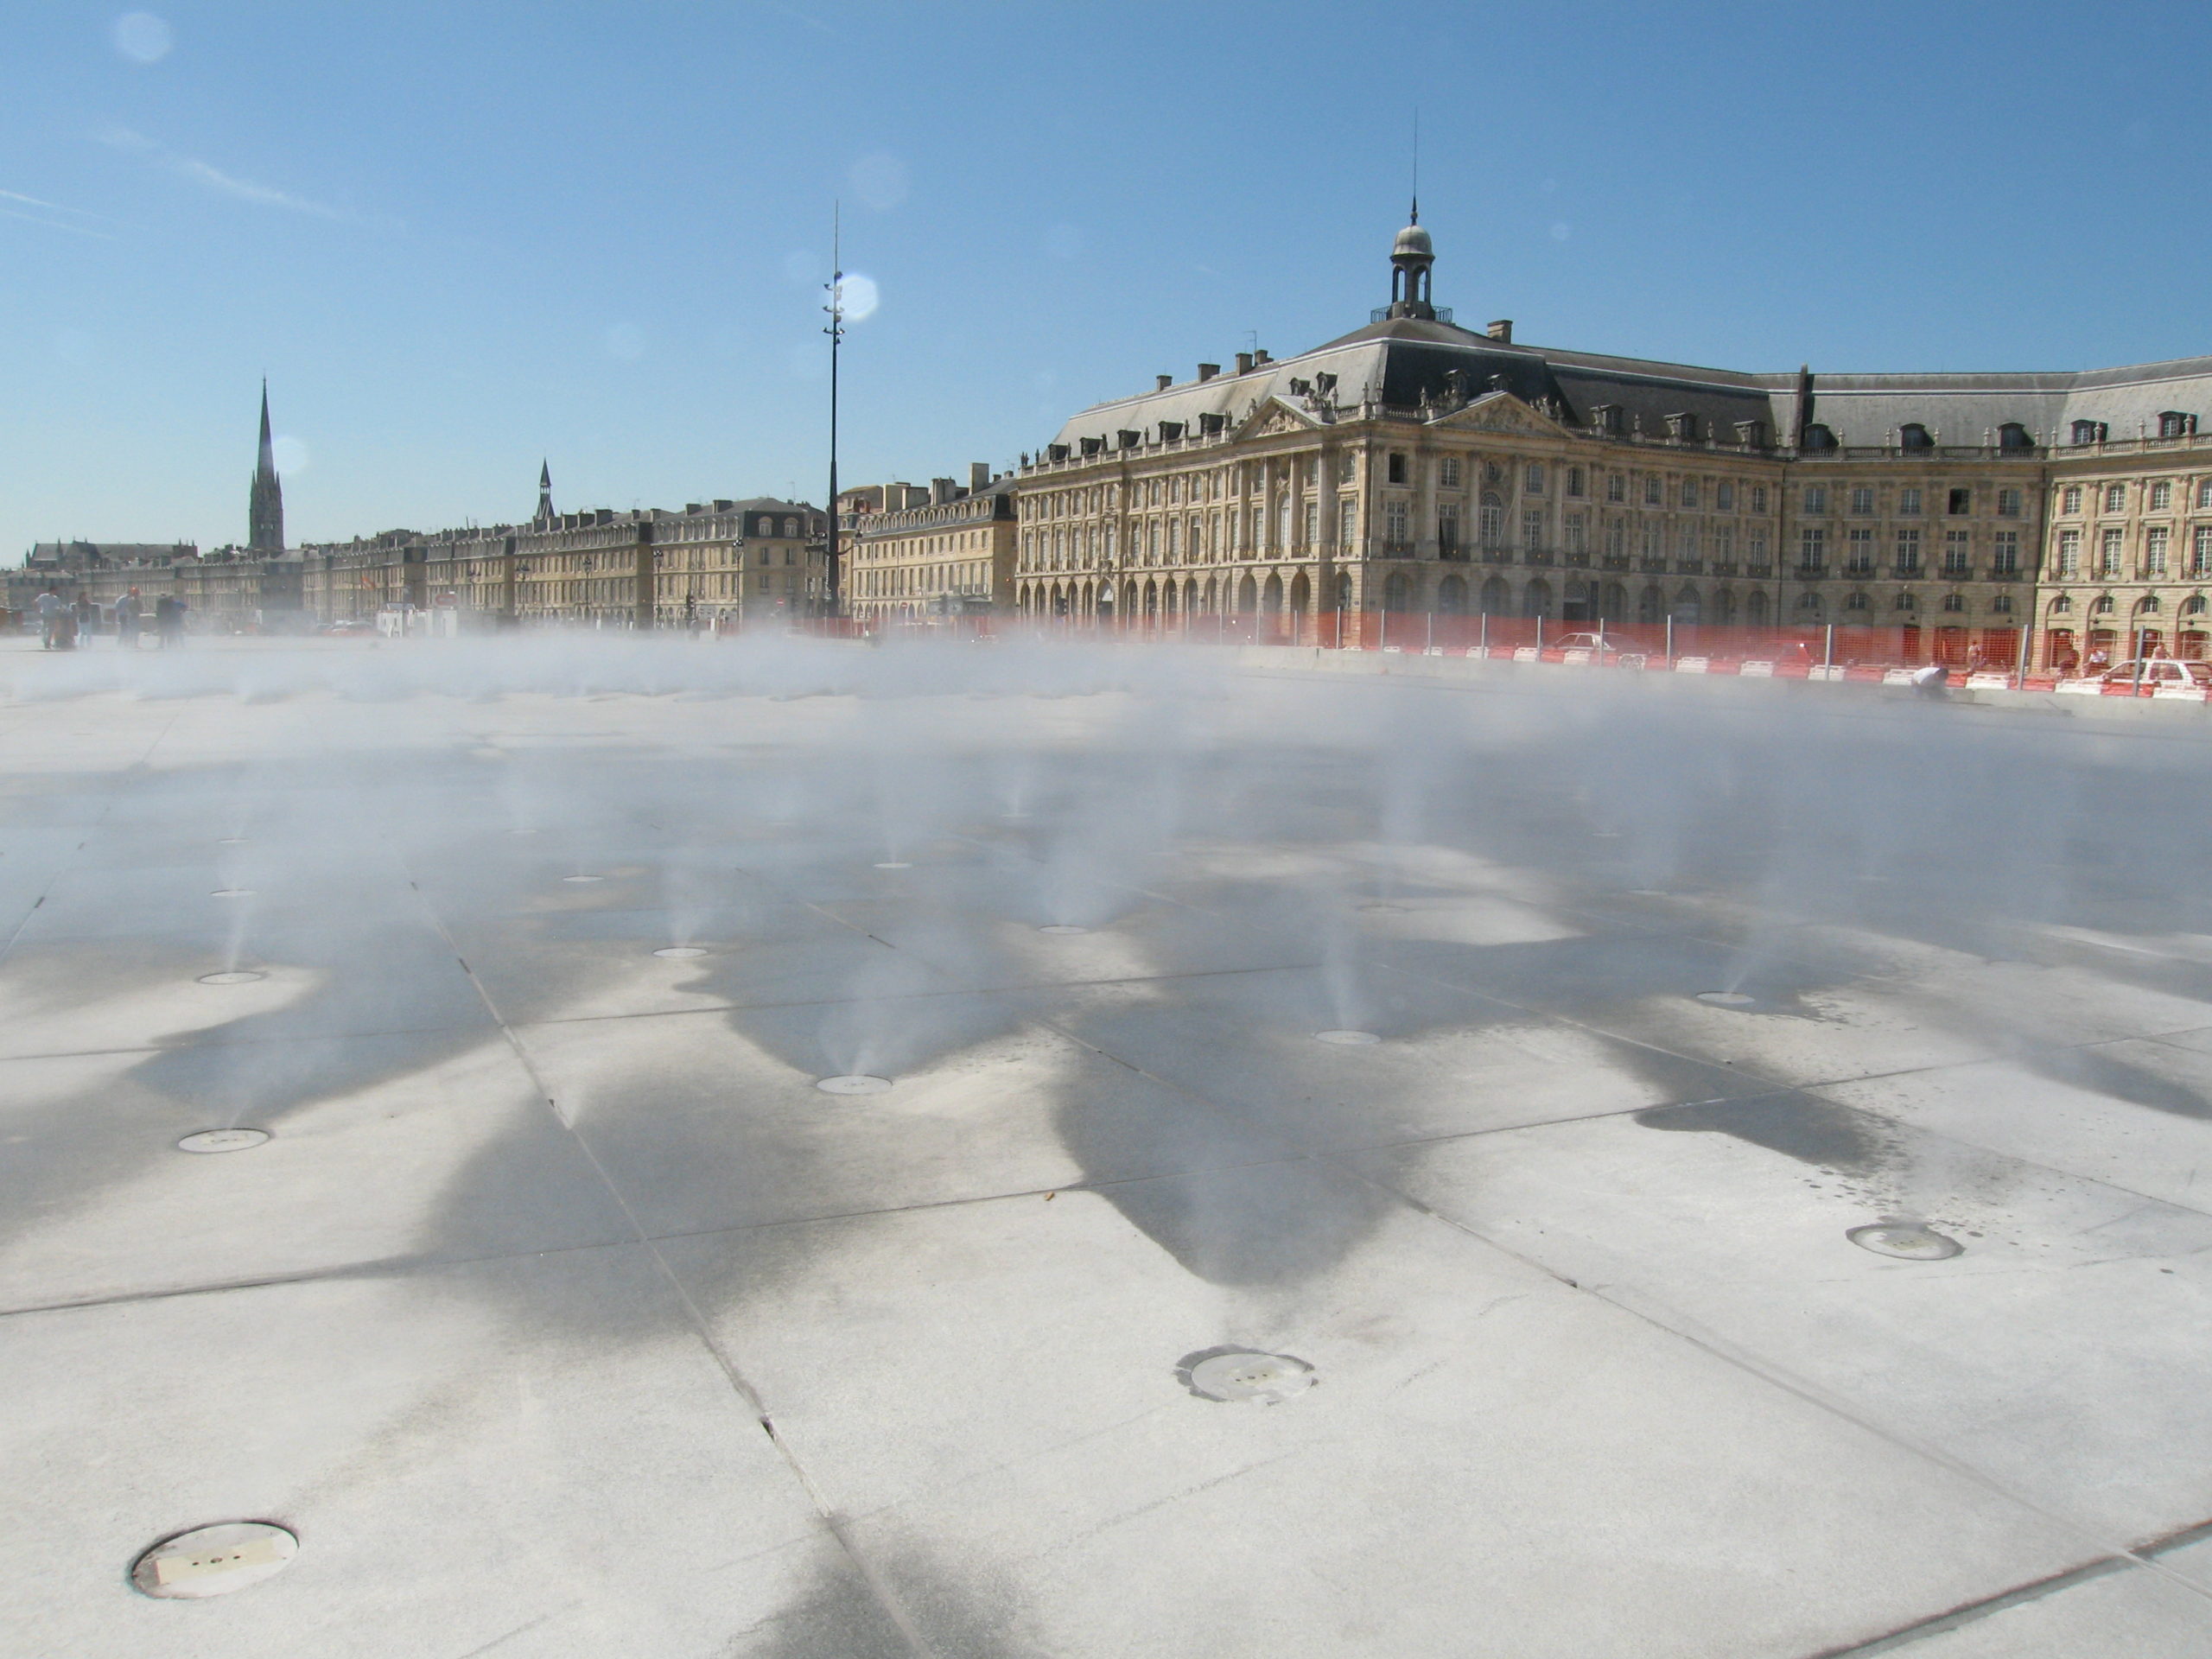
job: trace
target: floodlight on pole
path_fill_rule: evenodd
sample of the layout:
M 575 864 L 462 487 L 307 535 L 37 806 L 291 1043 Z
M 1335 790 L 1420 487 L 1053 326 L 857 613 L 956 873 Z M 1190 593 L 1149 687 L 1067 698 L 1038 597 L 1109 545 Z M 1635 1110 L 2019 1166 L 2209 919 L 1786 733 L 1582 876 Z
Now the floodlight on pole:
M 841 610 L 839 503 L 838 499 L 838 414 L 839 352 L 844 332 L 844 319 L 841 251 L 841 203 L 833 202 L 833 276 L 828 287 L 831 302 L 823 308 L 831 321 L 824 331 L 830 340 L 830 435 L 828 520 L 825 569 L 827 613 L 835 617 Z

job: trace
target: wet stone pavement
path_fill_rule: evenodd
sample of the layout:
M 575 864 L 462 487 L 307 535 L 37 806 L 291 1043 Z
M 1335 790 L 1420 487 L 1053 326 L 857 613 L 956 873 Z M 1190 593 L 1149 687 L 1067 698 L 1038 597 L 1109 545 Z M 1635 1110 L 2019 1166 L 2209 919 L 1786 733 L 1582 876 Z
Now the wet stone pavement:
M 1 1651 L 192 1659 L 1300 1654 L 1546 1659 L 2188 1654 L 2212 1647 L 2212 744 L 1972 709 L 1672 697 L 1632 687 L 1426 687 L 1258 675 L 1204 655 L 664 644 L 213 645 L 149 664 L 0 652 L 0 1245 Z

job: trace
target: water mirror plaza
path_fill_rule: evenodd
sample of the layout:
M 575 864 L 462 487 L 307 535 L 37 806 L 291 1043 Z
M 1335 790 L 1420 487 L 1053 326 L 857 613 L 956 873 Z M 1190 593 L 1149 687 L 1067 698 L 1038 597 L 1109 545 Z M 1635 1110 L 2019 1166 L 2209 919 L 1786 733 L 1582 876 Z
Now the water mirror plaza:
M 2212 771 L 2201 706 L 1927 703 L 1905 690 L 1518 670 L 1323 673 L 1316 654 L 1109 645 L 542 637 L 493 640 L 200 640 L 173 654 L 0 652 L 0 1391 L 10 1546 L 0 1573 L 10 1652 L 252 1659 L 281 1656 L 1540 1655 L 2200 1655 L 2212 1630 Z

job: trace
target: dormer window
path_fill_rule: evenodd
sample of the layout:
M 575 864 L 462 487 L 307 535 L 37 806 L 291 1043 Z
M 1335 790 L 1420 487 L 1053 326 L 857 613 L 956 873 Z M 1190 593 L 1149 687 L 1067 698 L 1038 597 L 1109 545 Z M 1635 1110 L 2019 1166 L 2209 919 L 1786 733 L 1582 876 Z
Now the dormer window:
M 1929 449 L 1935 447 L 1928 428 L 1921 423 L 1907 423 L 1899 428 L 1900 447 L 1907 451 Z
M 2198 418 L 2193 414 L 2174 410 L 2162 411 L 2158 417 L 2158 435 L 2163 439 L 2176 439 L 2196 435 Z
M 1801 446 L 1805 451 L 1833 451 L 1839 446 L 1832 429 L 1824 423 L 1814 423 L 1807 425 L 1803 430 Z
M 2076 447 L 2097 445 L 2106 442 L 2107 429 L 2107 423 L 2088 420 L 2076 420 L 2071 423 L 2071 442 Z

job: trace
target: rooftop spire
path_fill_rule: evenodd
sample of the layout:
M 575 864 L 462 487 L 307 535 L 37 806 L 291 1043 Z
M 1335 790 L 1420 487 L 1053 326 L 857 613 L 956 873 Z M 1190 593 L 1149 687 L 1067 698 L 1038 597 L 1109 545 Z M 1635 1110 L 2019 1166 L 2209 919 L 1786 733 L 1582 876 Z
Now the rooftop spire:
M 535 523 L 550 524 L 555 517 L 550 491 L 550 461 L 541 461 L 540 497 Z
M 263 554 L 280 554 L 285 546 L 281 486 L 274 459 L 266 381 L 264 377 L 262 391 L 257 462 L 250 493 L 248 546 L 251 551 Z

